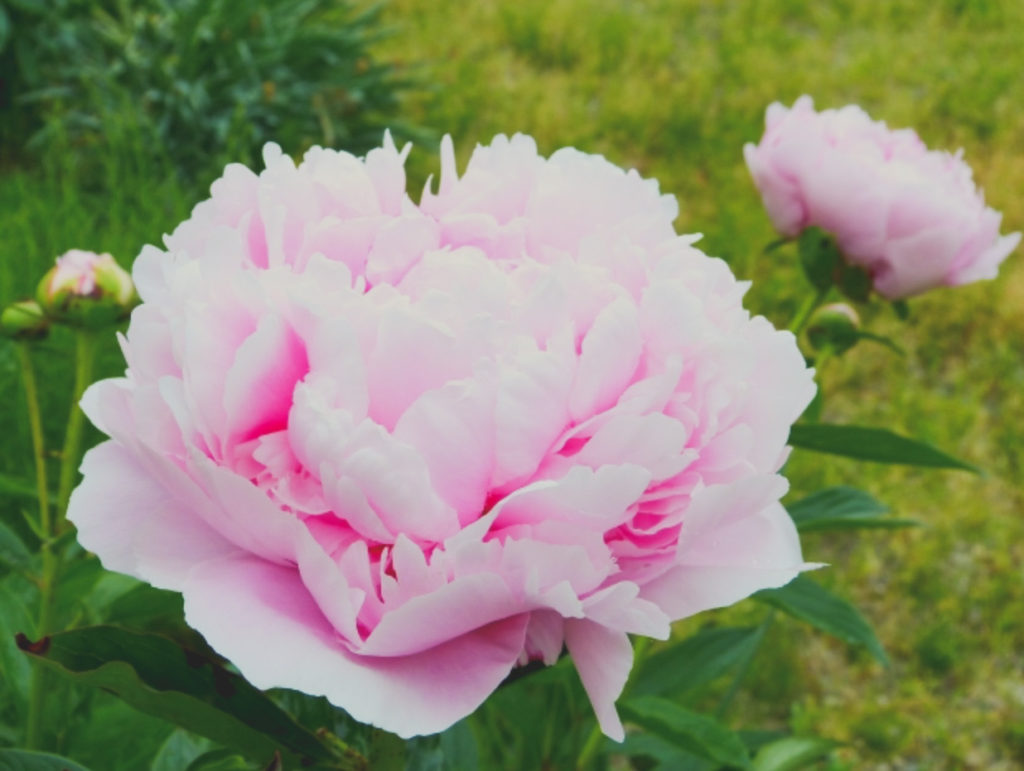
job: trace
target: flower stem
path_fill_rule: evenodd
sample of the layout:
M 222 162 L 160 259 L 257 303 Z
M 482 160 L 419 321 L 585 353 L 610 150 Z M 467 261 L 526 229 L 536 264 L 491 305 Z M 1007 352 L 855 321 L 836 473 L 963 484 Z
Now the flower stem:
M 603 742 L 604 736 L 599 724 L 596 724 L 589 735 L 577 758 L 576 771 L 586 771 L 591 768 L 597 756 Z M 633 665 L 628 679 L 618 699 L 624 698 L 628 693 L 634 681 L 635 677 L 652 641 L 650 637 L 636 637 L 634 643 Z
M 823 303 L 830 289 L 826 288 L 808 296 L 790 324 L 789 329 L 794 335 L 798 337 L 809 320 L 814 310 Z
M 64 446 L 62 450 L 57 503 L 57 513 L 54 531 L 58 535 L 65 525 L 65 517 L 69 500 L 74 484 L 81 453 L 81 448 L 84 425 L 84 416 L 79 405 L 81 397 L 91 380 L 97 340 L 96 333 L 91 330 L 79 330 L 77 334 L 76 347 L 76 367 L 74 387 Z
M 51 623 L 54 583 L 57 570 L 57 561 L 52 549 L 53 527 L 50 508 L 45 447 L 35 374 L 27 342 L 17 345 L 25 391 L 35 467 L 38 504 L 38 530 L 42 535 L 40 548 L 42 567 L 42 575 L 39 582 L 40 600 L 37 634 L 41 636 L 46 634 Z M 42 706 L 46 688 L 45 673 L 41 665 L 35 664 L 32 673 L 27 716 L 25 742 L 29 749 L 40 748 L 42 721 Z

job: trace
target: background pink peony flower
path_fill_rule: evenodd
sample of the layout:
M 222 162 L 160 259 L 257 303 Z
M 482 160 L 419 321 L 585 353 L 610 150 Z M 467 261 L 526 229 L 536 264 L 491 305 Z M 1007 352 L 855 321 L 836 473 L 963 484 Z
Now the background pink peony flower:
M 815 112 L 812 99 L 804 95 L 789 109 L 776 102 L 767 109 L 765 134 L 758 145 L 749 144 L 743 149 L 746 161 L 772 222 L 782 235 L 792 237 L 808 226 L 818 226 L 834 235 L 846 259 L 870 272 L 876 291 L 893 300 L 941 286 L 953 286 L 996 277 L 999 265 L 1020 242 L 1021 233 L 999 236 L 1001 215 L 987 206 L 972 180 L 972 172 L 959 154 L 929 150 L 911 129 L 890 130 L 884 122 L 874 121 L 858 106 Z
M 358 719 L 405 736 L 440 731 L 474 710 L 516 666 L 538 658 L 551 665 L 567 646 L 606 734 L 624 736 L 614 705 L 632 663 L 629 633 L 666 638 L 671 621 L 786 583 L 805 567 L 794 525 L 778 501 L 787 486 L 779 474 L 790 426 L 814 395 L 814 384 L 792 337 L 742 309 L 743 283 L 672 230 L 677 205 L 653 182 L 571 149 L 543 159 L 529 136 L 501 137 L 475 153 L 459 179 L 449 140 L 444 141 L 439 189 L 415 205 L 406 194 L 402 153 L 387 139 L 364 160 L 314 147 L 297 166 L 274 145 L 266 146 L 264 173 L 232 165 L 162 249 L 146 247 L 133 270 L 142 299 L 123 342 L 129 373 L 94 385 L 82 401 L 87 414 L 111 439 L 88 453 L 69 511 L 82 543 L 109 567 L 184 594 L 187 620 L 259 688 L 282 686 L 324 695 Z

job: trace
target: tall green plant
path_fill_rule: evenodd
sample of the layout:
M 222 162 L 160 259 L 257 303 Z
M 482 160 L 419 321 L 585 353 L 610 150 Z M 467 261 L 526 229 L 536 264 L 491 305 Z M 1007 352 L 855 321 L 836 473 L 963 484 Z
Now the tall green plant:
M 361 153 L 378 143 L 385 127 L 396 128 L 397 96 L 406 83 L 391 66 L 373 60 L 368 48 L 382 33 L 376 8 L 357 14 L 348 0 L 271 0 L 257 4 L 241 4 L 225 0 L 119 0 L 96 4 L 59 0 L 27 17 L 20 36 L 28 52 L 9 64 L 22 83 L 21 93 L 13 95 L 22 109 L 35 108 L 44 124 L 32 137 L 35 147 L 44 146 L 58 136 L 66 138 L 81 164 L 89 167 L 89 159 L 113 150 L 140 166 L 164 163 L 191 179 L 229 159 L 254 162 L 263 144 L 271 139 L 292 148 L 325 143 Z

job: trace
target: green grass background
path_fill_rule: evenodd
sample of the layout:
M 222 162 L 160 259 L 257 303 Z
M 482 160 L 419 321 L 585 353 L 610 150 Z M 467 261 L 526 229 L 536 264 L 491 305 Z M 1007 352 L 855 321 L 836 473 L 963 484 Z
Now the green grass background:
M 534 134 L 544 153 L 571 144 L 658 179 L 680 202 L 679 232 L 704 232 L 703 250 L 728 260 L 738 275 L 755 281 L 747 305 L 784 325 L 805 291 L 791 252 L 760 253 L 774 235 L 742 163 L 741 145 L 760 137 L 765 105 L 810 93 L 821 108 L 856 102 L 894 127 L 914 126 L 931 146 L 963 150 L 991 204 L 1004 213 L 1005 230 L 1024 229 L 1024 4 L 1018 0 L 840 0 L 835 2 L 670 0 L 521 0 L 517 2 L 391 1 L 384 14 L 393 32 L 376 50 L 428 85 L 406 98 L 404 118 L 454 136 L 460 162 L 497 132 Z M 901 469 L 795 454 L 788 468 L 795 495 L 837 483 L 858 485 L 927 527 L 906 531 L 806 536 L 806 557 L 832 563 L 819 577 L 862 607 L 893 659 L 890 668 L 794 622 L 777 623 L 728 719 L 735 725 L 784 728 L 840 739 L 842 768 L 1007 769 L 1024 767 L 1024 500 L 1020 483 L 1024 450 L 1024 258 L 1019 248 L 995 281 L 931 293 L 911 302 L 911 321 L 902 325 L 886 307 L 865 312 L 872 330 L 896 337 L 908 352 L 903 359 L 878 346 L 861 345 L 825 371 L 825 420 L 883 426 L 919 436 L 986 469 L 986 476 Z M 40 173 L 8 169 L 0 174 L 0 302 L 28 294 L 55 255 L 73 247 L 112 252 L 124 263 L 183 218 L 199 197 L 150 160 L 152 149 L 111 141 L 99 179 L 82 181 L 55 147 Z M 13 351 L 0 345 L 0 433 L 2 473 L 29 477 L 28 438 Z M 59 333 L 46 344 L 56 353 L 43 363 L 43 399 L 53 443 L 62 427 L 70 374 L 69 341 Z M 419 184 L 437 167 L 436 146 L 415 149 L 408 168 Z M 111 339 L 100 373 L 114 374 L 122 367 Z M 683 633 L 705 622 L 697 618 L 679 626 Z

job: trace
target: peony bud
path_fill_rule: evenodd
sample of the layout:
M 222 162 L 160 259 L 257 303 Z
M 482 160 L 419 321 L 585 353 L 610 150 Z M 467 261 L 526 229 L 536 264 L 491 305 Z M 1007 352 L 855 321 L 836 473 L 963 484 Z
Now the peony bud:
M 37 340 L 45 338 L 49 331 L 49 321 L 38 304 L 33 300 L 24 300 L 10 304 L 0 315 L 0 332 L 7 338 L 22 341 Z
M 56 264 L 44 277 L 37 288 L 37 299 L 45 314 L 55 320 L 75 326 L 94 328 L 107 326 L 126 318 L 138 301 L 130 275 L 118 265 L 110 254 L 98 254 L 81 250 L 71 250 L 56 260 Z
M 854 346 L 862 336 L 858 314 L 852 307 L 844 303 L 836 303 L 821 307 L 812 317 L 806 331 L 807 338 L 814 350 L 819 351 L 830 349 L 836 354 L 842 354 Z

